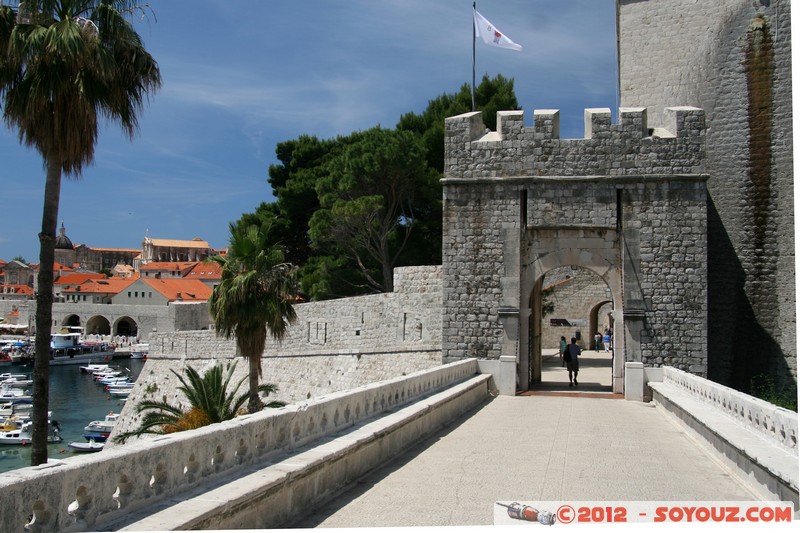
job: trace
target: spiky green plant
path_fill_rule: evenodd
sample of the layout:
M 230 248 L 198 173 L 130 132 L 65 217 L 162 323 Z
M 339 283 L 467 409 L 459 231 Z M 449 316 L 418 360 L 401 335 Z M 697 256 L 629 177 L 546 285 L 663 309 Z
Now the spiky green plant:
M 122 433 L 114 437 L 114 442 L 123 444 L 131 437 L 139 437 L 144 434 L 165 434 L 197 428 L 231 419 L 244 412 L 243 406 L 249 400 L 249 392 L 238 395 L 238 390 L 247 377 L 243 377 L 233 386 L 232 390 L 228 390 L 236 366 L 235 362 L 223 376 L 222 365 L 218 364 L 211 368 L 202 376 L 189 365 L 185 370 L 187 380 L 171 368 L 171 372 L 180 380 L 181 384 L 178 388 L 186 397 L 190 406 L 187 410 L 164 401 L 142 400 L 136 406 L 137 413 L 144 413 L 140 426 L 135 430 Z M 277 392 L 277 386 L 268 383 L 259 386 L 259 392 L 266 395 Z M 265 405 L 269 407 L 283 407 L 285 402 L 273 401 Z

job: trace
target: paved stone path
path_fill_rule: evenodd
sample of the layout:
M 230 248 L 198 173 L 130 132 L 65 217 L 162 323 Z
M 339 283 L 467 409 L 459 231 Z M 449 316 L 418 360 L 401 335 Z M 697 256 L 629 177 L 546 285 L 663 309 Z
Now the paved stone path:
M 757 499 L 671 421 L 650 404 L 624 401 L 604 392 L 610 390 L 610 353 L 585 351 L 579 379 L 579 393 L 567 386 L 566 369 L 562 369 L 556 355 L 545 355 L 542 394 L 494 398 L 446 429 L 362 480 L 327 505 L 317 509 L 291 527 L 360 527 L 492 525 L 495 501 L 519 501 L 752 501 Z

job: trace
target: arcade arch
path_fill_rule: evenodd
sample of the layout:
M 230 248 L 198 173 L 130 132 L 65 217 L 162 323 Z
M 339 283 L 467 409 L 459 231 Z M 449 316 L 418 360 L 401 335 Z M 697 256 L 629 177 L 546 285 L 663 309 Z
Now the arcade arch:
M 84 332 L 86 334 L 107 335 L 111 335 L 111 326 L 109 320 L 105 317 L 100 315 L 96 315 L 87 320 Z
M 75 314 L 65 316 L 62 322 L 62 327 L 81 327 L 81 321 L 79 315 Z
M 138 334 L 138 327 L 136 321 L 132 318 L 128 316 L 118 318 L 114 325 L 114 335 L 129 337 L 136 337 Z

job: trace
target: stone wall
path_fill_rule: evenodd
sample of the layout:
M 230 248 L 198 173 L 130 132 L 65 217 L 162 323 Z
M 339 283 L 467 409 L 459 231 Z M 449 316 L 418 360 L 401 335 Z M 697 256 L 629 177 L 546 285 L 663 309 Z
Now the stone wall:
M 709 266 L 709 378 L 741 390 L 748 390 L 752 376 L 765 373 L 775 378 L 779 386 L 796 384 L 796 312 L 791 83 L 791 3 L 785 0 L 722 0 L 718 2 L 697 2 L 693 0 L 618 0 L 621 105 L 645 106 L 650 111 L 675 103 L 704 108 L 708 117 L 707 141 Z
M 65 322 L 68 317 L 75 315 L 79 317 L 81 325 L 85 327 L 93 318 L 102 317 L 108 321 L 112 328 L 113 337 L 115 324 L 121 319 L 128 318 L 136 323 L 140 341 L 147 342 L 156 332 L 167 333 L 178 331 L 208 329 L 211 325 L 206 302 L 177 302 L 166 305 L 137 305 L 103 304 L 69 302 L 69 303 L 53 303 L 53 331 L 57 331 Z M 33 324 L 37 305 L 34 300 L 23 302 L 0 301 L 0 316 L 15 307 L 19 310 L 18 324 L 28 324 L 28 317 Z M 90 330 L 87 334 L 93 334 Z
M 263 381 L 276 384 L 279 391 L 270 397 L 290 404 L 396 377 L 441 365 L 441 301 L 441 266 L 399 268 L 395 270 L 395 292 L 295 305 L 297 320 L 288 330 L 281 343 L 269 337 L 262 362 Z M 130 398 L 123 409 L 115 434 L 137 427 L 141 416 L 135 413 L 135 403 L 144 398 L 167 401 L 185 407 L 185 399 L 177 389 L 180 384 L 171 370 L 180 372 L 189 365 L 202 374 L 216 364 L 236 365 L 233 383 L 246 376 L 248 369 L 246 362 L 238 356 L 235 341 L 217 337 L 214 331 L 182 331 L 154 334 L 150 341 L 150 353 Z M 245 381 L 240 392 L 247 391 Z

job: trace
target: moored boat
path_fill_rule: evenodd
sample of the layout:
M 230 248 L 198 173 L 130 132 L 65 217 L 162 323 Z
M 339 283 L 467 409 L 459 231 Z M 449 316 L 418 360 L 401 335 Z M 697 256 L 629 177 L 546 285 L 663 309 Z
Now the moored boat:
M 112 359 L 114 352 L 114 346 L 108 343 L 88 343 L 80 341 L 80 333 L 60 333 L 51 335 L 50 350 L 50 365 L 104 363 L 108 363 Z
M 0 388 L 0 401 L 13 401 L 28 400 L 32 400 L 32 396 L 28 394 L 25 394 L 23 390 L 3 385 Z
M 0 433 L 0 444 L 6 444 L 11 445 L 18 444 L 23 446 L 31 443 L 32 439 L 32 421 L 27 421 L 20 428 Z M 56 421 L 48 421 L 48 428 L 47 443 L 57 443 L 63 440 L 60 434 L 60 429 Z
M 93 374 L 95 372 L 99 372 L 110 371 L 111 367 L 107 364 L 87 364 L 89 365 L 79 366 L 80 372 Z
M 139 343 L 131 346 L 130 354 L 132 359 L 141 359 L 146 358 L 149 352 L 149 343 Z
M 98 442 L 94 439 L 90 439 L 87 443 L 77 442 L 71 442 L 67 445 L 77 452 L 85 453 L 102 451 L 104 447 L 104 442 Z
M 104 442 L 108 438 L 114 427 L 119 417 L 118 413 L 109 412 L 102 420 L 91 421 L 84 429 L 83 437 L 90 442 L 94 441 L 99 443 Z

